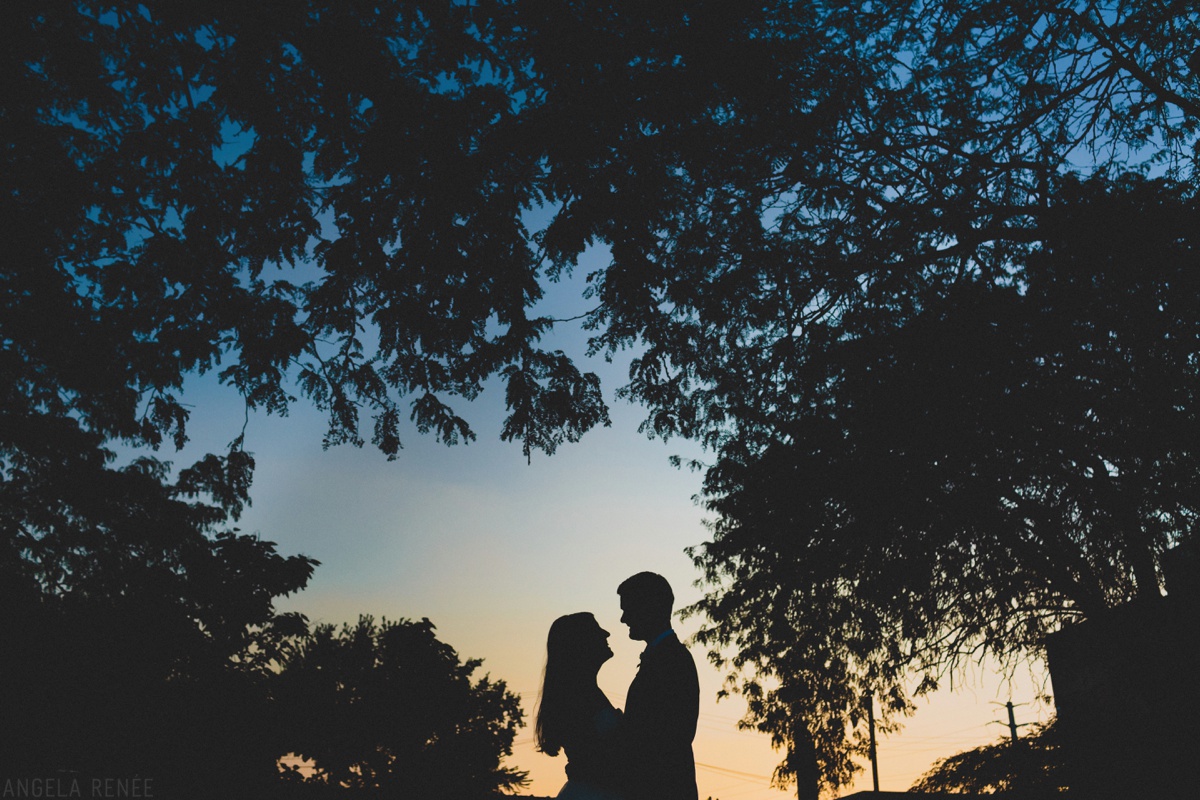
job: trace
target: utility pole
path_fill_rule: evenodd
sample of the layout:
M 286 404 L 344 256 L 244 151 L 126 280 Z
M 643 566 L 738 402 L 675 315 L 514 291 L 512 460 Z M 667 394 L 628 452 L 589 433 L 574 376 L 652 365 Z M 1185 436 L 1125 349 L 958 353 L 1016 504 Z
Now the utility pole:
M 1019 791 L 1025 786 L 1030 778 L 1022 764 L 1021 752 L 1019 750 L 1018 730 L 1020 726 L 1015 722 L 1014 705 L 1011 699 L 1005 704 L 1008 714 L 1008 724 L 1010 735 L 1010 746 L 1007 758 L 1010 775 L 1010 788 Z M 1004 724 L 997 721 L 993 721 L 997 724 Z
M 1007 710 L 1008 718 L 1008 726 L 1010 733 L 1010 745 L 1015 748 L 1018 744 L 1018 728 L 1026 725 L 1029 723 L 1023 723 L 1019 725 L 1015 722 L 1014 703 L 1010 700 L 1004 704 Z M 1005 724 L 997 720 L 994 720 L 989 724 Z M 992 703 L 996 706 L 1000 703 Z
M 1017 725 L 1015 721 L 1014 710 L 1014 705 L 1010 699 L 1006 704 L 1008 716 L 1011 740 L 1011 746 L 1016 747 L 1018 743 Z
M 873 695 L 869 693 L 866 696 L 865 703 L 867 711 L 869 734 L 869 754 L 872 770 L 873 788 L 876 793 L 879 792 L 879 780 L 877 760 L 877 752 L 875 726 L 875 722 L 873 712 Z

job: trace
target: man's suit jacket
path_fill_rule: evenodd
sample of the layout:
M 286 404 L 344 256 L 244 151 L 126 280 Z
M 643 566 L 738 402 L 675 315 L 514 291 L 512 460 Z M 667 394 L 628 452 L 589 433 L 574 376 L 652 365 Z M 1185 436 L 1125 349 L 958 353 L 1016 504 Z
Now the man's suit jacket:
M 699 688 L 695 663 L 689 651 L 672 634 L 645 651 L 637 674 L 628 691 L 625 711 L 620 731 L 624 765 L 626 792 L 629 800 L 693 800 L 698 798 L 692 742 L 696 731 L 699 703 Z

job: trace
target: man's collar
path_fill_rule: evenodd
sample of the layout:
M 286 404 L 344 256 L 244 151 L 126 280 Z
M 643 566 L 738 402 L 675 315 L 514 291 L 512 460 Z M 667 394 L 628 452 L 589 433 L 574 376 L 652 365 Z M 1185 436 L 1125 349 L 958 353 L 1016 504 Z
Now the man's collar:
M 646 647 L 639 656 L 639 662 L 643 661 L 646 656 L 654 647 L 670 637 L 674 636 L 674 630 L 669 628 L 648 642 Z
M 653 647 L 668 638 L 675 635 L 673 629 L 669 628 L 660 634 L 648 643 L 647 650 Z

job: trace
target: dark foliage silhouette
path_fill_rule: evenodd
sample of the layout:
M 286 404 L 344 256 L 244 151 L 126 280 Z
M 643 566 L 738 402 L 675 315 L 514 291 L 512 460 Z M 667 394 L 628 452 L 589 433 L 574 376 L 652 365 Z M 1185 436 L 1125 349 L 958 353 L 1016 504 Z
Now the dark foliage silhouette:
M 591 277 L 597 350 L 646 344 L 626 392 L 651 406 L 650 430 L 720 442 L 725 431 L 749 436 L 762 412 L 787 399 L 786 344 L 810 322 L 858 301 L 861 282 L 873 274 L 917 285 L 963 257 L 1002 261 L 1027 243 L 1052 179 L 1076 151 L 1114 159 L 1145 150 L 1177 169 L 1189 168 L 1196 118 L 1187 45 L 1198 21 L 1177 4 L 1133 3 L 1119 21 L 1048 3 L 947 2 L 919 16 L 911 3 L 734 6 L 685 1 L 657 7 L 574 2 L 380 3 L 367 7 L 313 1 L 274 8 L 195 1 L 183 12 L 126 2 L 8 3 L 4 12 L 4 217 L 11 233 L 3 288 L 6 374 L 25 400 L 11 411 L 76 414 L 90 431 L 149 443 L 184 436 L 187 413 L 178 396 L 183 374 L 215 369 L 255 407 L 281 413 L 292 401 L 288 381 L 330 414 L 329 443 L 359 442 L 359 412 L 370 415 L 371 438 L 388 454 L 397 452 L 402 417 L 450 443 L 474 436 L 446 399 L 475 396 L 489 374 L 503 376 L 511 411 L 503 435 L 548 452 L 608 418 L 593 375 L 582 375 L 563 355 L 536 347 L 555 321 L 527 314 L 545 282 L 569 270 L 588 241 L 609 243 L 614 263 Z M 527 231 L 522 214 L 542 202 L 554 213 L 544 230 Z
M 714 645 L 735 645 L 730 666 L 752 672 L 742 690 L 768 731 L 799 715 L 817 740 L 826 774 L 849 774 L 850 763 L 830 759 L 858 748 L 845 724 L 859 719 L 864 692 L 878 693 L 891 714 L 908 709 L 907 686 L 922 694 L 963 663 L 989 656 L 1006 664 L 1044 653 L 1044 636 L 1066 623 L 1091 618 L 1139 596 L 1158 597 L 1161 555 L 1172 544 L 1194 538 L 1200 475 L 1197 360 L 1200 206 L 1193 190 L 1129 176 L 1121 181 L 1064 182 L 1038 233 L 1044 244 L 1015 271 L 951 273 L 923 290 L 884 294 L 809 336 L 794 405 L 779 417 L 779 441 L 757 456 L 726 449 L 705 480 L 709 508 L 717 515 L 712 541 L 692 551 L 715 589 L 695 607 L 710 619 L 699 638 Z M 768 692 L 755 676 L 773 675 L 782 685 Z
M 891 688 L 904 667 L 958 653 L 958 643 L 888 656 L 894 617 L 847 607 L 836 586 L 847 577 L 882 587 L 863 555 L 893 554 L 890 544 L 838 537 L 813 564 L 836 564 L 831 572 L 793 572 L 796 544 L 774 526 L 744 526 L 730 491 L 755 464 L 823 464 L 846 426 L 835 417 L 823 433 L 811 421 L 861 387 L 882 402 L 868 369 L 830 386 L 854 340 L 874 372 L 922 397 L 917 367 L 879 354 L 894 331 L 910 362 L 922 350 L 998 388 L 1005 363 L 988 372 L 986 358 L 1098 348 L 1092 373 L 1043 398 L 1077 414 L 1088 379 L 1146 388 L 1121 344 L 1085 338 L 1085 308 L 1065 315 L 1075 329 L 1028 328 L 1049 342 L 1024 348 L 1007 314 L 1033 315 L 1017 287 L 1060 248 L 1065 172 L 1115 176 L 1127 163 L 1194 182 L 1200 7 L 1192 0 L 1138 0 L 1115 7 L 992 0 L 768 3 L 540 1 L 189 4 L 12 0 L 0 9 L 0 211 L 6 244 L 0 292 L 0 455 L 5 481 L 3 577 L 52 595 L 57 577 L 105 571 L 134 547 L 90 520 L 96 510 L 81 498 L 63 526 L 56 497 L 124 479 L 105 462 L 105 444 L 183 444 L 188 414 L 180 394 L 185 375 L 214 370 L 253 407 L 280 414 L 298 397 L 328 413 L 327 444 L 372 442 L 393 456 L 405 423 L 450 443 L 475 436 L 453 405 L 499 375 L 509 408 L 502 435 L 547 453 L 609 419 L 597 381 L 543 341 L 558 323 L 533 308 L 546 283 L 570 272 L 589 243 L 608 245 L 612 263 L 589 276 L 586 318 L 597 354 L 640 347 L 622 394 L 648 406 L 647 433 L 698 438 L 717 454 L 707 479 L 719 537 L 699 556 L 729 592 L 704 604 L 716 638 L 738 645 L 734 667 L 796 677 L 799 684 L 763 698 L 750 681 L 750 718 L 785 746 L 813 739 L 827 784 L 848 780 L 853 746 L 839 733 L 867 689 L 883 693 L 885 715 L 908 706 Z M 1116 488 L 1059 495 L 1062 453 L 1005 445 L 1004 436 L 1030 437 L 1002 426 L 994 434 L 1020 481 L 1041 481 L 1020 498 L 1031 526 L 1068 524 L 1065 566 L 1051 589 L 1036 576 L 1047 551 L 1003 544 L 990 559 L 1016 565 L 998 588 L 897 584 L 887 601 L 905 607 L 915 590 L 938 601 L 912 611 L 918 628 L 900 637 L 926 641 L 936 621 L 963 618 L 966 632 L 1006 631 L 1002 649 L 1021 649 L 1057 617 L 1152 589 L 1156 550 L 1177 532 L 1186 473 L 1139 451 L 1121 466 L 1103 449 L 1081 484 Z M 948 431 L 966 425 L 967 441 L 993 443 L 966 412 L 941 395 L 931 398 L 948 423 L 913 422 L 931 443 L 896 442 L 929 459 Z M 220 504 L 244 495 L 246 456 L 236 447 L 195 474 Z M 1097 302 L 1128 308 L 1129 332 L 1163 317 L 1141 287 L 1107 284 Z M 790 664 L 778 645 L 827 622 L 864 628 L 864 646 L 839 635 Z M 875 462 L 850 448 L 833 472 L 877 479 L 885 466 L 908 470 L 890 451 Z M 766 508 L 792 504 L 826 525 L 840 497 L 817 509 L 781 476 Z M 1058 598 L 1042 621 L 1001 611 L 1032 585 Z M 783 585 L 770 616 L 742 586 Z M 805 735 L 781 702 L 812 696 Z M 794 620 L 784 610 L 797 596 L 814 605 L 812 619 Z M 890 419 L 885 409 L 874 423 L 847 405 L 860 436 Z M 940 558 L 975 563 L 941 539 L 929 546 Z M 169 492 L 174 483 L 159 463 L 138 466 Z M 941 492 L 925 461 L 911 488 Z M 981 500 L 999 526 L 1019 513 Z M 995 338 L 966 315 L 974 306 L 995 324 Z M 539 205 L 550 221 L 529 231 L 525 215 Z M 761 538 L 736 548 L 729 531 L 741 527 Z M 1006 412 L 1030 392 L 989 397 Z M 1176 364 L 1173 339 L 1150 372 Z M 1176 240 L 1144 238 L 1136 246 L 1149 253 Z M 1073 504 L 1105 525 L 1066 519 Z M 974 506 L 958 491 L 947 517 Z M 956 337 L 984 348 L 968 361 Z M 1000 493 L 981 479 L 970 486 L 994 500 Z M 938 308 L 954 319 L 935 336 Z M 899 514 L 910 495 L 886 494 Z
M 270 796 L 276 780 L 276 748 L 267 684 L 290 639 L 306 629 L 300 617 L 275 611 L 274 599 L 303 588 L 316 562 L 277 554 L 273 544 L 228 528 L 228 518 L 246 499 L 243 493 L 223 500 L 202 499 L 215 472 L 250 469 L 245 453 L 210 459 L 169 482 L 164 464 L 144 459 L 118 470 L 87 459 L 87 449 L 65 446 L 68 436 L 46 433 L 54 425 L 78 436 L 73 420 L 47 420 L 20 433 L 32 437 L 23 454 L 41 457 L 6 461 L 0 515 L 5 530 L 0 575 L 0 704 L 6 709 L 0 728 L 0 760 L 9 776 L 75 776 L 85 788 L 92 779 L 149 778 L 151 790 L 171 797 Z
M 273 609 L 278 596 L 303 588 L 315 562 L 277 554 L 272 545 L 230 527 L 248 501 L 254 461 L 237 436 L 227 452 L 178 470 L 144 450 L 186 443 L 185 375 L 219 369 L 250 407 L 283 413 L 286 373 L 331 414 L 330 443 L 357 439 L 346 380 L 373 395 L 379 379 L 354 361 L 358 281 L 321 283 L 322 292 L 279 270 L 305 260 L 324 268 L 346 254 L 311 241 L 328 192 L 317 184 L 346 167 L 333 150 L 345 147 L 350 161 L 378 156 L 380 134 L 364 149 L 351 140 L 363 97 L 349 97 L 334 73 L 348 80 L 371 79 L 415 100 L 421 77 L 356 77 L 344 54 L 358 32 L 384 49 L 396 28 L 370 32 L 371 19 L 332 3 L 319 23 L 316 6 L 239 10 L 217 3 L 151 7 L 131 2 L 6 3 L 0 12 L 0 215 L 6 256 L 0 281 L 0 691 L 6 709 L 0 765 L 23 774 L 151 775 L 163 796 L 269 796 L 276 778 L 279 706 L 270 702 L 270 672 L 304 628 L 303 619 Z M 407 232 L 435 252 L 417 283 L 431 291 L 401 304 L 399 325 L 433 323 L 426 337 L 400 337 L 398 359 L 436 386 L 470 391 L 472 376 L 490 371 L 439 362 L 439 354 L 477 350 L 485 362 L 504 344 L 490 347 L 465 311 L 477 299 L 503 305 L 529 288 L 477 283 L 469 293 L 454 294 L 455 269 L 436 253 L 458 252 L 456 243 Z M 414 407 L 414 424 L 447 440 L 470 436 L 424 391 Z M 410 129 L 417 138 L 442 108 L 447 127 L 459 127 L 451 93 L 424 91 L 429 105 Z M 375 420 L 380 446 L 394 450 L 395 404 Z M 456 213 L 433 199 L 440 172 L 414 195 L 430 199 L 427 216 L 443 219 Z M 582 376 L 555 371 L 555 391 L 587 395 Z M 445 61 L 422 43 L 421 53 L 451 66 L 470 41 L 440 44 L 454 54 Z M 529 352 L 528 369 L 547 376 L 552 357 Z M 463 143 L 437 134 L 427 142 L 450 156 Z M 333 148 L 316 161 L 304 159 L 318 137 Z M 369 208 L 382 210 L 388 201 L 350 189 Z M 313 353 L 318 338 L 333 336 L 332 351 Z M 547 403 L 531 379 L 525 399 Z
M 302 757 L 308 765 L 289 774 L 295 797 L 340 798 L 366 797 L 491 798 L 499 791 L 513 791 L 526 782 L 525 773 L 501 766 L 502 759 L 512 754 L 512 744 L 523 717 L 517 697 L 508 691 L 503 681 L 473 677 L 482 661 L 471 659 L 462 662 L 452 647 L 438 640 L 430 620 L 375 623 L 371 617 L 361 617 L 355 626 L 317 625 L 285 661 L 274 690 L 275 700 L 283 707 L 284 733 L 281 739 L 288 751 Z
M 1063 778 L 1062 754 L 1055 727 L 1053 721 L 1047 725 L 1035 727 L 1015 744 L 1008 739 L 965 751 L 938 761 L 910 788 L 912 792 L 987 794 L 1006 792 L 1028 798 L 1051 798 L 1068 790 Z

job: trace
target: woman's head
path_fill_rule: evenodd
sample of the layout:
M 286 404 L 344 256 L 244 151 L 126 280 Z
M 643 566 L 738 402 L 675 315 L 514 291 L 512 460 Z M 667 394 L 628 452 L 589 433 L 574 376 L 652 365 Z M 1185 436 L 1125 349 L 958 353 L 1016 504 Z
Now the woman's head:
M 600 666 L 613 655 L 608 645 L 609 633 L 601 628 L 591 613 L 581 612 L 558 617 L 551 626 L 547 641 L 547 669 L 552 665 L 560 669 L 587 671 L 589 669 L 598 670 Z
M 609 633 L 600 627 L 591 613 L 581 612 L 560 617 L 552 624 L 548 635 L 546 664 L 536 723 L 536 736 L 540 750 L 555 756 L 563 742 L 563 734 L 575 722 L 587 689 L 594 687 L 596 675 L 601 665 L 614 655 L 608 645 Z

